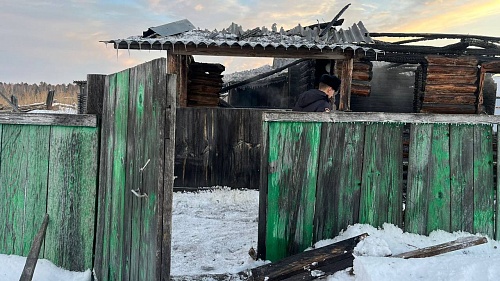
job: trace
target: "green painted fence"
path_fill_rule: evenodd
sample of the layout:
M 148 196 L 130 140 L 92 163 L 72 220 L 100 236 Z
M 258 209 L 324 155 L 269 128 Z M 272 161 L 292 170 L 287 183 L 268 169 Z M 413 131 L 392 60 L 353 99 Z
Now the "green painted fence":
M 495 221 L 495 213 L 500 204 L 494 205 L 496 188 L 494 172 L 494 152 L 492 124 L 500 124 L 500 117 L 472 115 L 462 116 L 417 114 L 347 113 L 320 114 L 319 113 L 266 113 L 263 117 L 263 149 L 262 153 L 258 252 L 260 257 L 274 261 L 302 251 L 317 241 L 335 237 L 342 230 L 355 223 L 366 223 L 378 227 L 386 222 L 394 224 L 409 232 L 425 234 L 435 230 L 479 232 L 494 237 L 499 237 L 499 223 Z M 410 127 L 407 160 L 404 151 L 404 129 Z M 407 179 L 402 168 L 408 160 Z
M 98 129 L 95 116 L 76 115 L 20 114 L 0 114 L 0 253 L 27 256 L 34 238 L 42 223 L 45 212 L 49 214 L 49 222 L 43 247 L 40 253 L 40 258 L 48 259 L 57 265 L 73 271 L 83 271 L 93 267 L 93 255 L 95 211 L 97 184 Z

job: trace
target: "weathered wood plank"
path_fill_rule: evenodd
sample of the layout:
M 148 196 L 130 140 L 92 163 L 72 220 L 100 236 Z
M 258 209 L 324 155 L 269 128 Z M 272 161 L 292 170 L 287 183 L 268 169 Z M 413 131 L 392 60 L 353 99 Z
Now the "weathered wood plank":
M 158 196 L 158 202 L 162 202 L 162 208 L 163 212 L 160 218 L 158 229 L 161 230 L 159 237 L 162 241 L 157 243 L 161 246 L 161 266 L 156 270 L 161 272 L 156 275 L 161 280 L 166 280 L 170 279 L 171 265 L 172 209 L 174 178 L 175 146 L 176 118 L 176 77 L 173 75 L 166 75 L 166 100 L 164 118 L 165 116 L 164 131 L 163 139 L 165 143 L 164 148 L 163 167 L 164 175 L 158 179 L 163 179 L 162 192 L 158 192 L 164 196 Z
M 439 73 L 443 74 L 448 73 L 453 73 L 456 75 L 464 75 L 468 76 L 472 75 L 477 74 L 478 69 L 477 66 L 455 66 L 433 65 L 429 65 L 427 69 L 427 73 L 429 74 L 434 73 Z
M 39 255 L 45 235 L 47 227 L 49 220 L 48 214 L 45 214 L 40 228 L 37 234 L 34 239 L 24 266 L 23 271 L 20 278 L 20 281 L 31 281 L 33 277 L 37 262 L 39 258 Z
M 448 83 L 446 84 L 430 84 L 426 85 L 425 90 L 426 91 L 440 93 L 468 93 L 473 94 L 477 91 L 478 87 L 476 85 L 464 84 L 454 84 Z
M 477 97 L 473 94 L 450 93 L 432 93 L 426 92 L 424 98 L 424 103 L 433 103 L 452 104 L 450 105 L 457 104 L 463 104 L 475 106 L 475 105 L 477 101 Z
M 432 124 L 412 124 L 410 131 L 408 176 L 407 185 L 407 196 L 405 212 L 405 231 L 413 233 L 423 234 L 427 233 L 427 196 L 428 190 L 427 186 L 429 178 L 429 158 L 431 151 Z
M 451 207 L 451 200 L 450 161 L 450 156 L 449 137 L 450 139 L 449 125 L 443 124 L 433 124 L 431 143 L 431 149 L 429 157 L 429 170 L 428 168 L 429 178 L 428 186 L 429 190 L 428 197 L 427 231 L 429 232 L 440 229 L 446 231 L 451 231 L 451 223 L 450 219 Z
M 127 148 L 126 138 L 127 132 L 129 84 L 130 70 L 128 69 L 116 74 L 116 82 L 113 95 L 115 95 L 115 103 L 109 105 L 113 111 L 112 119 L 108 121 L 113 123 L 114 129 L 112 137 L 113 141 L 111 149 L 112 153 L 110 166 L 112 165 L 111 173 L 107 176 L 111 178 L 111 194 L 110 198 L 112 207 L 109 214 L 105 214 L 110 218 L 109 249 L 109 259 L 108 280 L 124 280 L 122 274 L 127 271 L 121 267 L 124 257 L 123 243 L 125 238 L 124 228 L 125 204 L 125 196 L 129 194 L 126 184 Z
M 274 261 L 292 254 L 298 253 L 312 245 L 314 206 L 316 191 L 318 149 L 319 149 L 321 123 L 304 124 L 298 123 L 270 123 L 269 128 L 269 164 L 267 220 L 266 253 L 266 259 Z
M 368 235 L 365 233 L 360 235 L 319 248 L 303 252 L 287 257 L 275 262 L 251 269 L 250 280 L 254 281 L 275 280 L 290 280 L 287 278 L 295 278 L 298 274 L 301 278 L 292 280 L 309 280 L 316 279 L 311 277 L 308 270 L 321 269 L 330 266 L 330 270 L 337 265 L 337 270 L 341 270 L 349 267 L 349 263 L 345 264 L 341 262 L 349 259 L 351 267 L 354 258 L 352 254 L 354 247 Z M 326 273 L 334 273 L 331 271 L 326 271 Z M 338 265 L 339 261 L 341 265 L 339 269 Z M 302 275 L 305 271 L 307 275 Z
M 262 111 L 258 110 L 240 109 L 216 109 L 216 119 L 218 131 L 216 143 L 217 149 L 217 155 L 214 170 L 218 171 L 216 176 L 218 185 L 234 187 L 253 188 L 258 188 L 258 180 L 259 176 L 258 163 L 260 163 L 260 157 L 261 131 L 260 122 L 255 122 L 261 119 Z
M 269 187 L 268 186 L 268 180 L 270 172 L 271 172 L 269 162 L 269 149 L 270 145 L 269 140 L 269 122 L 262 122 L 262 134 L 261 139 L 262 139 L 260 171 L 259 202 L 258 236 L 257 254 L 259 259 L 265 260 L 267 252 L 266 249 L 267 223 L 267 216 L 268 194 Z
M 493 160 L 493 144 L 492 127 L 488 125 L 478 125 L 474 127 L 474 176 L 474 232 L 478 233 L 482 233 L 490 237 L 494 237 L 494 203 Z
M 9 124 L 42 125 L 51 125 L 72 126 L 97 127 L 97 120 L 95 115 L 57 114 L 28 113 L 18 113 L 14 114 L 10 113 L 0 113 L 0 124 Z
M 190 108 L 177 109 L 175 141 L 176 150 L 176 157 L 175 174 L 178 178 L 174 181 L 176 186 L 199 186 L 206 185 L 210 186 L 216 184 L 215 171 L 213 171 L 216 157 L 216 141 L 217 137 L 216 116 L 216 110 L 211 108 L 202 108 L 198 109 Z
M 354 61 L 352 57 L 342 60 L 342 71 L 340 76 L 341 82 L 340 89 L 340 93 L 339 110 L 344 111 L 350 111 L 351 90 L 351 86 L 353 71 L 353 61 Z
M 422 258 L 434 256 L 441 254 L 466 248 L 473 246 L 487 243 L 488 239 L 485 237 L 481 237 L 472 236 L 466 237 L 459 238 L 453 241 L 448 242 L 437 245 L 411 251 L 392 256 L 393 257 L 408 259 L 411 258 Z
M 377 226 L 382 226 L 383 223 L 388 222 L 397 225 L 402 225 L 402 195 L 403 183 L 402 158 L 403 160 L 402 133 L 403 125 L 392 123 L 375 123 L 366 126 L 365 139 L 363 157 L 363 167 L 361 187 L 360 214 L 359 219 L 360 223 L 367 223 Z
M 95 74 L 88 74 L 87 77 L 87 114 L 94 114 L 102 117 L 103 111 L 103 103 L 105 92 L 105 75 Z
M 437 65 L 458 66 L 464 66 L 477 67 L 478 61 L 472 57 L 468 56 L 454 57 L 449 57 L 434 55 L 429 55 L 425 57 L 429 65 Z
M 490 115 L 477 115 L 473 114 L 453 115 L 432 114 L 412 113 L 374 113 L 352 112 L 337 112 L 331 113 L 324 113 L 320 114 L 316 113 L 296 112 L 268 112 L 264 113 L 263 118 L 264 121 L 279 121 L 302 122 L 373 122 L 406 123 L 419 124 L 434 123 L 457 124 L 493 124 L 500 123 L 500 116 Z
M 359 216 L 359 202 L 362 168 L 362 159 L 364 143 L 364 135 L 365 125 L 361 123 L 330 123 L 322 125 L 321 142 L 320 147 L 317 190 L 314 223 L 314 242 L 335 237 L 340 231 L 348 226 L 358 222 Z
M 421 113 L 429 113 L 446 114 L 450 115 L 452 114 L 461 115 L 468 114 L 472 114 L 476 113 L 476 105 L 454 104 L 432 103 L 428 103 L 424 101 L 420 110 Z
M 114 116 L 114 107 L 116 100 L 116 73 L 105 77 L 105 90 L 103 100 L 103 108 L 102 123 L 101 138 L 100 142 L 101 148 L 99 160 L 100 164 L 99 177 L 98 216 L 97 217 L 96 242 L 94 268 L 97 278 L 105 281 L 109 280 L 110 241 L 111 219 L 108 214 L 110 214 L 112 209 L 111 203 L 112 185 L 112 176 L 115 131 Z
M 12 254 L 24 256 L 28 254 L 32 240 L 38 230 L 40 224 L 38 215 L 46 212 L 47 180 L 49 161 L 49 146 L 50 126 L 16 125 L 2 125 L 0 156 L 1 167 L 0 172 L 0 210 L 2 216 L 0 226 L 0 252 L 4 254 Z
M 50 260 L 57 265 L 73 271 L 83 271 L 92 267 L 93 261 L 94 229 L 96 191 L 97 163 L 98 132 L 96 128 L 86 128 L 54 126 L 51 131 L 50 146 L 50 157 L 48 179 L 47 212 L 51 219 L 45 239 L 45 249 L 43 257 Z
M 474 193 L 473 187 L 474 185 L 473 169 L 474 165 L 474 129 L 473 125 L 452 125 L 450 128 L 450 160 L 451 182 L 451 231 L 466 231 L 470 233 L 474 232 L 473 223 L 474 201 L 473 203 Z
M 500 198 L 500 181 L 498 180 L 500 177 L 500 161 L 498 161 L 498 156 L 500 152 L 500 146 L 498 145 L 497 144 L 496 154 L 497 152 L 496 179 L 497 177 L 496 186 L 496 198 Z M 500 238 L 500 215 L 496 215 L 495 218 L 495 227 L 496 225 L 495 232 L 495 240 L 499 240 Z M 500 200 L 496 200 L 495 203 L 495 212 L 496 214 L 500 214 Z M 496 140 L 496 144 L 500 143 L 500 134 L 498 134 L 498 130 L 497 128 Z M 497 127 L 498 129 L 498 124 Z

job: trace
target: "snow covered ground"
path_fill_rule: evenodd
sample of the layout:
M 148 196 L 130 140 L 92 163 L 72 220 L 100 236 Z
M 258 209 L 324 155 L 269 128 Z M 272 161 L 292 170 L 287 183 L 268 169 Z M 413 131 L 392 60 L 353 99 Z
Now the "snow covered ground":
M 254 261 L 246 254 L 251 247 L 257 248 L 258 200 L 258 190 L 231 190 L 227 188 L 220 188 L 215 190 L 196 193 L 175 193 L 173 204 L 172 260 L 172 276 L 192 276 L 195 281 L 196 276 L 210 274 L 224 274 L 233 273 L 264 264 L 264 261 Z M 407 281 L 418 280 L 500 280 L 500 243 L 492 240 L 485 244 L 433 257 L 418 259 L 404 259 L 384 257 L 391 254 L 396 254 L 451 241 L 471 234 L 463 232 L 450 233 L 442 231 L 436 231 L 427 236 L 405 233 L 394 225 L 386 224 L 380 229 L 365 225 L 358 224 L 350 227 L 333 239 L 320 241 L 314 246 L 319 247 L 342 240 L 367 232 L 370 236 L 359 243 L 355 250 L 355 257 L 353 269 L 354 275 L 350 275 L 348 271 L 342 271 L 328 277 L 327 281 L 352 281 L 399 280 L 403 278 Z M 69 272 L 56 267 L 47 260 L 39 260 L 33 280 L 68 281 L 90 281 L 90 271 L 82 272 Z M 0 281 L 18 280 L 24 265 L 24 257 L 0 255 Z

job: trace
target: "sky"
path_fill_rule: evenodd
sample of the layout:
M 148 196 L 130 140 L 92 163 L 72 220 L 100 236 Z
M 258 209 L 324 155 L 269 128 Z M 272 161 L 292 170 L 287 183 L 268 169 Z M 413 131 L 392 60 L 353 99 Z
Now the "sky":
M 106 46 L 101 40 L 121 39 L 140 34 L 148 28 L 187 18 L 197 27 L 210 30 L 226 28 L 233 22 L 240 24 L 244 30 L 265 26 L 269 28 L 275 22 L 278 27 L 293 28 L 298 24 L 305 25 L 330 21 L 347 3 L 352 4 L 343 15 L 344 29 L 361 20 L 370 32 L 409 32 L 474 34 L 500 37 L 500 4 L 500 0 L 382 0 L 378 1 L 358 0 L 347 1 L 329 0 L 322 1 L 300 0 L 275 0 L 271 1 L 249 0 L 96 0 L 0 0 L 0 38 L 4 39 L 0 47 L 0 82 L 15 83 L 38 83 L 42 81 L 52 84 L 71 83 L 76 80 L 86 80 L 86 74 L 111 74 L 166 55 L 165 51 L 140 51 L 114 50 L 111 45 Z M 225 74 L 256 67 L 270 62 L 270 59 L 215 57 L 195 57 L 197 61 L 221 63 L 226 66 Z
M 185 193 L 175 192 L 173 198 L 172 223 L 172 243 L 171 272 L 172 280 L 200 280 L 213 281 L 222 279 L 208 278 L 200 278 L 201 275 L 221 274 L 227 276 L 226 280 L 242 280 L 237 273 L 270 263 L 262 260 L 253 261 L 248 254 L 250 247 L 257 248 L 258 218 L 258 202 L 259 194 L 257 190 L 240 190 L 218 187 L 212 190 L 195 193 Z M 403 232 L 400 228 L 391 224 L 384 224 L 380 229 L 364 224 L 355 224 L 348 227 L 332 239 L 317 241 L 315 248 L 321 247 L 365 233 L 369 236 L 357 244 L 353 251 L 354 257 L 353 267 L 335 273 L 322 280 L 331 281 L 373 281 L 377 280 L 392 281 L 418 281 L 422 280 L 445 281 L 474 280 L 495 281 L 500 279 L 500 242 L 489 239 L 487 243 L 427 258 L 402 259 L 390 256 L 444 243 L 471 236 L 484 237 L 478 234 L 472 234 L 465 232 L 455 232 L 451 233 L 439 230 L 433 231 L 427 236 Z M 91 273 L 90 268 L 83 272 L 72 272 L 58 268 L 49 261 L 43 259 L 38 261 L 33 281 L 90 281 Z M 25 262 L 25 258 L 0 254 L 0 281 L 18 280 Z M 312 270 L 310 274 L 329 275 L 318 270 Z M 352 268 L 354 275 L 348 274 Z

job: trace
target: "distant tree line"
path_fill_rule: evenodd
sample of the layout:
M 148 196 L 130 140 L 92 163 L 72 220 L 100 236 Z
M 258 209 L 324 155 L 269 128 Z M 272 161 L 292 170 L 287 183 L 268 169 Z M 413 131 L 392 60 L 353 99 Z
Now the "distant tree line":
M 17 83 L 6 83 L 0 82 L 0 92 L 4 95 L 9 98 L 13 96 L 17 97 L 19 104 L 30 104 L 40 102 L 44 102 L 50 89 L 55 91 L 55 100 L 59 103 L 72 104 L 77 102 L 78 94 L 80 90 L 79 86 L 75 84 L 60 84 L 54 85 L 41 82 L 39 84 Z M 0 104 L 6 105 L 7 103 L 4 99 L 0 97 Z

